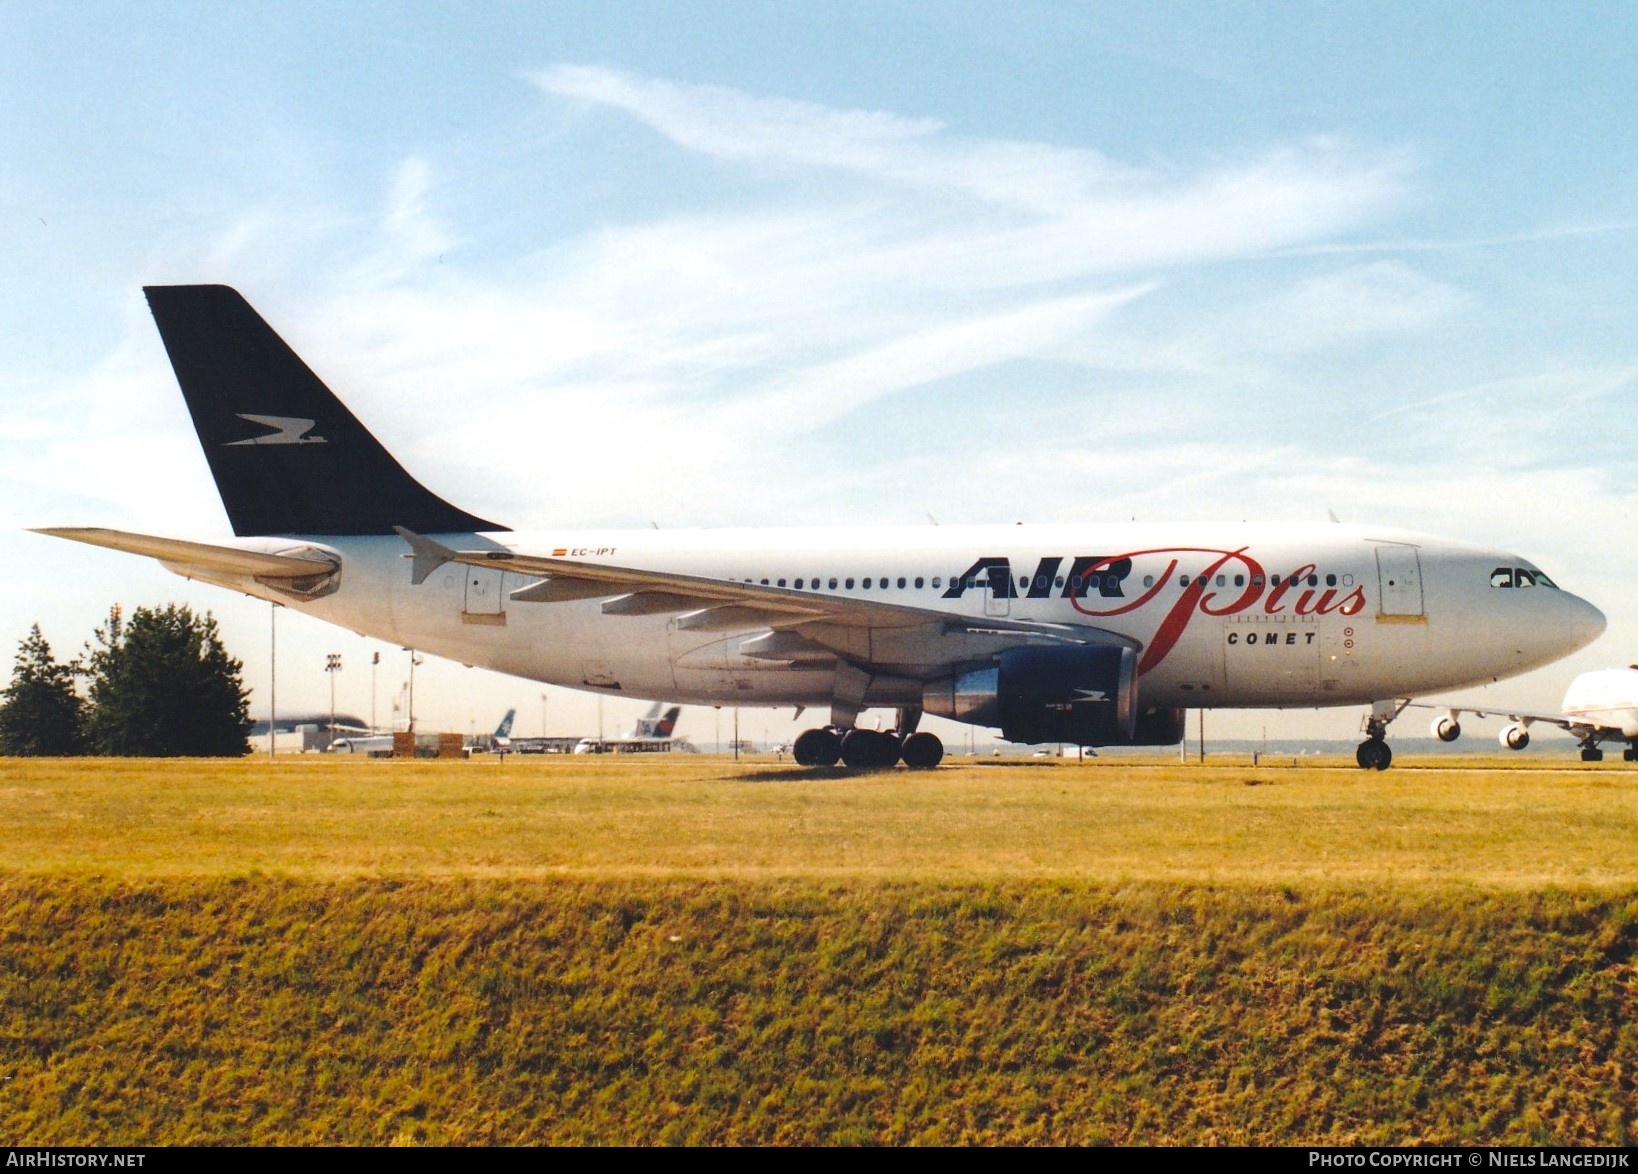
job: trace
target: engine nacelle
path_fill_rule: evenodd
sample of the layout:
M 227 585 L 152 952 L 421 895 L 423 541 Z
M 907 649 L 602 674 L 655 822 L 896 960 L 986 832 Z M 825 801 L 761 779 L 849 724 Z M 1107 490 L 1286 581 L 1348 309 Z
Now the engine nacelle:
M 1530 737 L 1528 730 L 1518 724 L 1510 724 L 1502 729 L 1498 736 L 1499 744 L 1504 748 L 1516 751 L 1525 749 L 1529 745 Z
M 1442 716 L 1434 718 L 1430 725 L 1430 733 L 1442 742 L 1449 743 L 1456 741 L 1461 736 L 1461 726 L 1454 716 Z
M 1023 743 L 1063 742 L 1085 746 L 1176 744 L 1183 736 L 1183 710 L 1139 710 L 1136 697 L 1136 651 L 1116 646 L 1013 648 L 1001 654 L 995 665 L 933 682 L 924 688 L 923 707 L 926 712 L 970 724 L 999 727 L 1005 740 Z

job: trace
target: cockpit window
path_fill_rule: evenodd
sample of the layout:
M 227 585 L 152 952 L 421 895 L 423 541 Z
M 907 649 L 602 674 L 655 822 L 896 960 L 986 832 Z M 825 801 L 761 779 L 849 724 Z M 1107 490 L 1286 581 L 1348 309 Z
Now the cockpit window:
M 1557 585 L 1544 573 L 1535 569 L 1532 573 L 1534 577 L 1536 585 L 1556 589 Z
M 1532 572 L 1524 568 L 1515 568 L 1515 586 L 1520 587 L 1532 587 L 1536 585 L 1536 577 Z
M 1492 573 L 1490 581 L 1491 587 L 1504 588 L 1510 588 L 1514 586 L 1513 571 L 1510 567 L 1498 567 Z

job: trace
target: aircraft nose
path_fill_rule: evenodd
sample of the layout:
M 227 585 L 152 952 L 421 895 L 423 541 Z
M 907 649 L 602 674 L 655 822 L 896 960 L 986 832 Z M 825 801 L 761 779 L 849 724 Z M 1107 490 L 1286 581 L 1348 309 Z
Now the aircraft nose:
M 1569 615 L 1566 627 L 1575 649 L 1582 648 L 1596 640 L 1606 630 L 1607 620 L 1602 611 L 1586 600 L 1565 592 L 1565 600 L 1569 605 Z

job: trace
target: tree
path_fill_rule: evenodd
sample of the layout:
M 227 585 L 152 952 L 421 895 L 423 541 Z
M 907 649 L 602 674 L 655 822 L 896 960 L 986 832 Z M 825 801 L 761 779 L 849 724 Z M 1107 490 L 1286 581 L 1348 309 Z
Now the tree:
M 112 609 L 106 626 L 95 631 L 96 647 L 87 646 L 86 669 L 91 709 L 87 724 L 87 741 L 93 753 L 133 756 L 235 756 L 247 754 L 248 696 L 241 682 L 242 662 L 226 654 L 213 616 L 196 617 L 189 607 L 172 604 L 160 609 L 138 608 L 126 624 L 117 605 Z
M 0 755 L 58 756 L 82 753 L 85 705 L 74 687 L 75 665 L 56 662 L 36 623 L 19 646 L 12 679 L 0 708 Z

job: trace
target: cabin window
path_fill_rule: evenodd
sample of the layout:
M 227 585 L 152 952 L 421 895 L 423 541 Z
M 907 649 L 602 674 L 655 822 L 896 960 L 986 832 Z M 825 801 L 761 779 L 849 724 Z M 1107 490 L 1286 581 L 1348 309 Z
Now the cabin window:
M 1253 575 L 1251 579 L 1251 585 L 1255 587 L 1262 587 L 1264 583 L 1264 579 L 1262 575 Z
M 1239 587 L 1243 587 L 1245 584 L 1245 576 L 1242 574 L 1236 574 L 1234 577 L 1234 586 Z
M 1146 589 L 1154 586 L 1154 575 L 1145 575 L 1143 579 L 1143 585 Z
M 1279 574 L 1275 574 L 1270 577 L 1269 581 L 1271 586 L 1276 587 L 1280 586 L 1281 582 L 1281 577 Z
M 941 577 L 935 576 L 931 582 L 932 587 L 936 589 L 941 587 Z
M 787 583 L 786 579 L 782 578 L 777 581 L 777 585 L 781 588 L 786 587 Z
M 834 590 L 838 587 L 838 581 L 835 577 L 831 577 L 828 582 L 829 584 L 829 589 Z
M 794 585 L 795 589 L 803 589 L 805 582 L 803 578 L 796 578 Z
M 1217 586 L 1221 588 L 1226 586 L 1226 576 L 1222 574 L 1218 574 L 1215 581 Z
M 919 576 L 915 578 L 914 583 L 915 588 L 920 589 L 924 587 L 924 578 Z
M 770 585 L 769 580 L 765 578 L 760 580 L 760 584 L 765 586 Z
M 904 589 L 907 584 L 906 578 L 901 576 L 897 581 L 897 587 L 900 589 Z
M 1064 577 L 1060 575 L 1054 579 L 1054 586 L 1061 589 L 1064 585 Z
M 872 585 L 872 579 L 869 577 L 865 577 L 862 582 L 862 587 L 865 589 L 869 589 Z M 851 589 L 852 583 L 850 580 L 848 585 Z
M 1179 576 L 1179 586 L 1186 588 L 1190 582 L 1190 577 L 1186 574 Z
M 1315 574 L 1310 574 L 1307 578 L 1307 586 L 1311 587 L 1317 587 L 1318 583 L 1318 576 Z
M 1334 587 L 1337 583 L 1337 576 L 1333 573 L 1331 574 L 1327 574 L 1326 579 L 1326 585 L 1329 587 Z
M 845 589 L 851 590 L 854 588 L 855 582 L 853 578 L 850 577 L 845 579 Z
M 1490 576 L 1490 585 L 1494 588 L 1510 588 L 1514 586 L 1512 567 L 1497 567 Z

